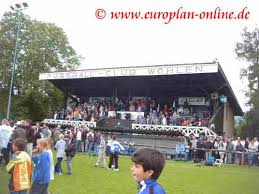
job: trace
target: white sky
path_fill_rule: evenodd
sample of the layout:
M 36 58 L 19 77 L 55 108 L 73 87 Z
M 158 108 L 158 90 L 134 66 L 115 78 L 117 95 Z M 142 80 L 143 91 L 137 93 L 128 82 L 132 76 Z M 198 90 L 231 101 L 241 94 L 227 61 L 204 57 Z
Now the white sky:
M 234 51 L 235 43 L 241 40 L 241 33 L 243 28 L 248 27 L 251 31 L 257 26 L 259 19 L 259 13 L 256 1 L 238 0 L 76 0 L 72 1 L 68 0 L 26 0 L 30 7 L 23 11 L 33 18 L 41 21 L 54 23 L 58 26 L 63 28 L 68 37 L 71 44 L 78 54 L 82 55 L 85 59 L 80 66 L 81 69 L 90 68 L 99 68 L 119 66 L 160 65 L 165 64 L 203 62 L 210 62 L 217 58 L 221 65 L 243 110 L 248 110 L 245 106 L 245 98 L 242 92 L 246 86 L 240 79 L 239 75 L 241 67 L 245 67 L 245 62 L 239 62 L 236 58 Z M 211 11 L 218 7 L 223 11 L 240 11 L 246 6 L 250 12 L 250 16 L 248 20 L 233 20 L 229 21 L 221 20 L 175 20 L 168 24 L 164 24 L 162 20 L 112 20 L 107 18 L 110 11 L 175 11 L 181 6 L 188 11 Z M 18 0 L 0 0 L 0 15 L 2 18 L 3 13 L 10 10 L 10 6 L 17 2 L 25 2 Z M 95 17 L 95 11 L 99 8 L 105 9 L 107 13 L 107 17 L 101 21 Z

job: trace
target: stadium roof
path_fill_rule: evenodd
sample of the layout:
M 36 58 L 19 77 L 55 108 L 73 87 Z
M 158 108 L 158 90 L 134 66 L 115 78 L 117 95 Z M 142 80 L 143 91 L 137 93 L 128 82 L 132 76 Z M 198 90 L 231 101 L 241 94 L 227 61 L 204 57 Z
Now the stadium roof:
M 233 108 L 234 112 L 234 115 L 243 115 L 243 112 L 227 79 L 219 63 L 217 62 L 212 62 L 210 63 L 201 63 L 179 64 L 167 65 L 145 66 L 125 67 L 121 67 L 97 69 L 90 69 L 71 71 L 62 72 L 40 73 L 39 78 L 41 80 L 47 80 L 63 91 L 65 91 L 73 95 L 89 97 L 98 97 L 113 96 L 116 91 L 117 96 L 141 96 L 160 97 L 164 96 L 181 97 L 209 97 L 213 92 L 219 95 L 225 95 Z

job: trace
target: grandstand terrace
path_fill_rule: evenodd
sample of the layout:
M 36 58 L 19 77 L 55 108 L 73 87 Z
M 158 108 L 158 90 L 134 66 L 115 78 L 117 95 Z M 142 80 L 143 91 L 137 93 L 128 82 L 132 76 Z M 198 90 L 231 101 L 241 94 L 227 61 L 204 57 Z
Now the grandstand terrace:
M 115 131 L 123 132 L 127 133 L 154 134 L 182 135 L 187 136 L 194 135 L 198 136 L 201 133 L 212 135 L 220 134 L 226 136 L 232 136 L 234 128 L 234 116 L 238 116 L 243 115 L 242 110 L 222 69 L 218 62 L 211 62 L 209 63 L 199 63 L 145 66 L 123 67 L 96 69 L 91 69 L 63 72 L 52 72 L 40 73 L 39 79 L 48 81 L 64 92 L 66 102 L 68 96 L 80 99 L 82 103 L 102 99 L 110 99 L 112 104 L 116 104 L 119 99 L 128 104 L 142 102 L 147 106 L 147 101 L 154 101 L 155 106 L 150 109 L 150 104 L 148 104 L 148 109 L 130 111 L 125 109 L 121 110 L 114 108 L 114 115 L 108 114 L 110 118 L 101 118 L 90 125 L 98 130 Z M 168 106 L 168 114 L 165 114 L 167 122 L 163 123 L 148 123 L 148 118 L 152 116 L 152 111 L 163 111 L 164 105 Z M 181 123 L 169 123 L 170 116 L 174 111 L 180 114 Z M 72 125 L 84 120 L 74 121 L 69 118 L 70 121 L 61 121 L 45 120 L 46 123 L 51 123 L 65 124 L 69 122 Z M 194 112 L 198 122 L 190 122 L 186 124 L 185 120 L 192 120 Z M 136 121 L 140 114 L 144 117 L 145 122 L 143 123 Z M 204 112 L 207 110 L 210 114 L 209 118 L 204 118 Z M 200 120 L 207 120 L 204 124 L 200 124 Z M 127 118 L 134 122 L 126 122 Z M 64 110 L 66 111 L 68 105 L 66 104 Z M 126 116 L 123 116 L 124 112 Z

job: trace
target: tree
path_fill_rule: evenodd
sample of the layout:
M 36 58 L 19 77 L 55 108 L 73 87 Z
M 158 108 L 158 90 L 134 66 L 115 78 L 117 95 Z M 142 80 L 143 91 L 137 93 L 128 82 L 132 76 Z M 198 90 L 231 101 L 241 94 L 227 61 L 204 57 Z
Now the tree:
M 236 44 L 236 48 L 235 50 L 238 57 L 239 58 L 244 60 L 248 62 L 248 66 L 246 69 L 242 69 L 241 73 L 241 77 L 245 77 L 247 78 L 249 83 L 248 85 L 249 89 L 246 93 L 246 94 L 249 98 L 248 104 L 252 106 L 252 108 L 258 108 L 259 106 L 259 97 L 258 93 L 259 85 L 259 30 L 257 27 L 254 31 L 250 32 L 245 28 L 242 34 L 243 40 L 243 42 L 239 43 Z
M 11 117 L 16 119 L 23 118 L 30 118 L 34 120 L 40 120 L 46 117 L 50 111 L 52 111 L 60 109 L 63 103 L 63 93 L 47 81 L 39 81 L 39 72 L 62 71 L 75 69 L 79 64 L 80 57 L 76 53 L 74 49 L 70 45 L 67 37 L 63 30 L 54 24 L 33 20 L 28 16 L 21 13 L 16 14 L 11 12 L 5 13 L 5 14 L 0 22 L 0 78 L 2 78 L 2 87 L 0 101 L 3 106 L 0 107 L 0 112 L 6 112 L 7 104 L 7 95 L 10 82 L 12 66 L 11 62 L 13 58 L 13 52 L 15 45 L 15 41 L 17 29 L 17 18 L 20 17 L 20 29 L 19 40 L 14 82 L 13 86 L 17 91 L 12 101 Z
M 243 41 L 236 44 L 236 48 L 235 51 L 238 57 L 239 58 L 246 61 L 248 63 L 248 67 L 244 69 L 241 70 L 241 77 L 243 78 L 247 78 L 248 82 L 248 91 L 246 91 L 246 95 L 249 99 L 247 103 L 252 108 L 246 114 L 246 125 L 244 125 L 244 129 L 250 134 L 247 135 L 259 135 L 259 29 L 257 28 L 250 32 L 247 28 L 245 28 L 242 33 Z

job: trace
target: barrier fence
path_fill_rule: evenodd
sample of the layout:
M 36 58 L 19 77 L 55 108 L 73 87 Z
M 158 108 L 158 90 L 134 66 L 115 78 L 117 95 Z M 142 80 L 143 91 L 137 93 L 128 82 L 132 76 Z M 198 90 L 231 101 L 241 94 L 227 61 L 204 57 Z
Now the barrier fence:
M 157 149 L 161 151 L 164 155 L 166 159 L 174 159 L 191 160 L 200 159 L 200 162 L 208 160 L 208 156 L 216 156 L 220 154 L 224 154 L 223 164 L 224 163 L 230 164 L 249 165 L 254 165 L 259 166 L 259 152 L 255 152 L 247 151 L 243 152 L 237 151 L 232 151 L 222 150 L 212 149 L 198 148 L 194 149 L 188 148 L 184 150 L 178 151 L 176 151 L 177 147 L 172 147 L 158 146 L 139 144 L 135 144 L 132 146 L 130 146 L 130 149 L 131 153 L 138 148 L 145 147 L 152 147 Z M 126 148 L 129 147 L 127 143 L 122 143 Z M 184 156 L 188 155 L 188 157 Z

